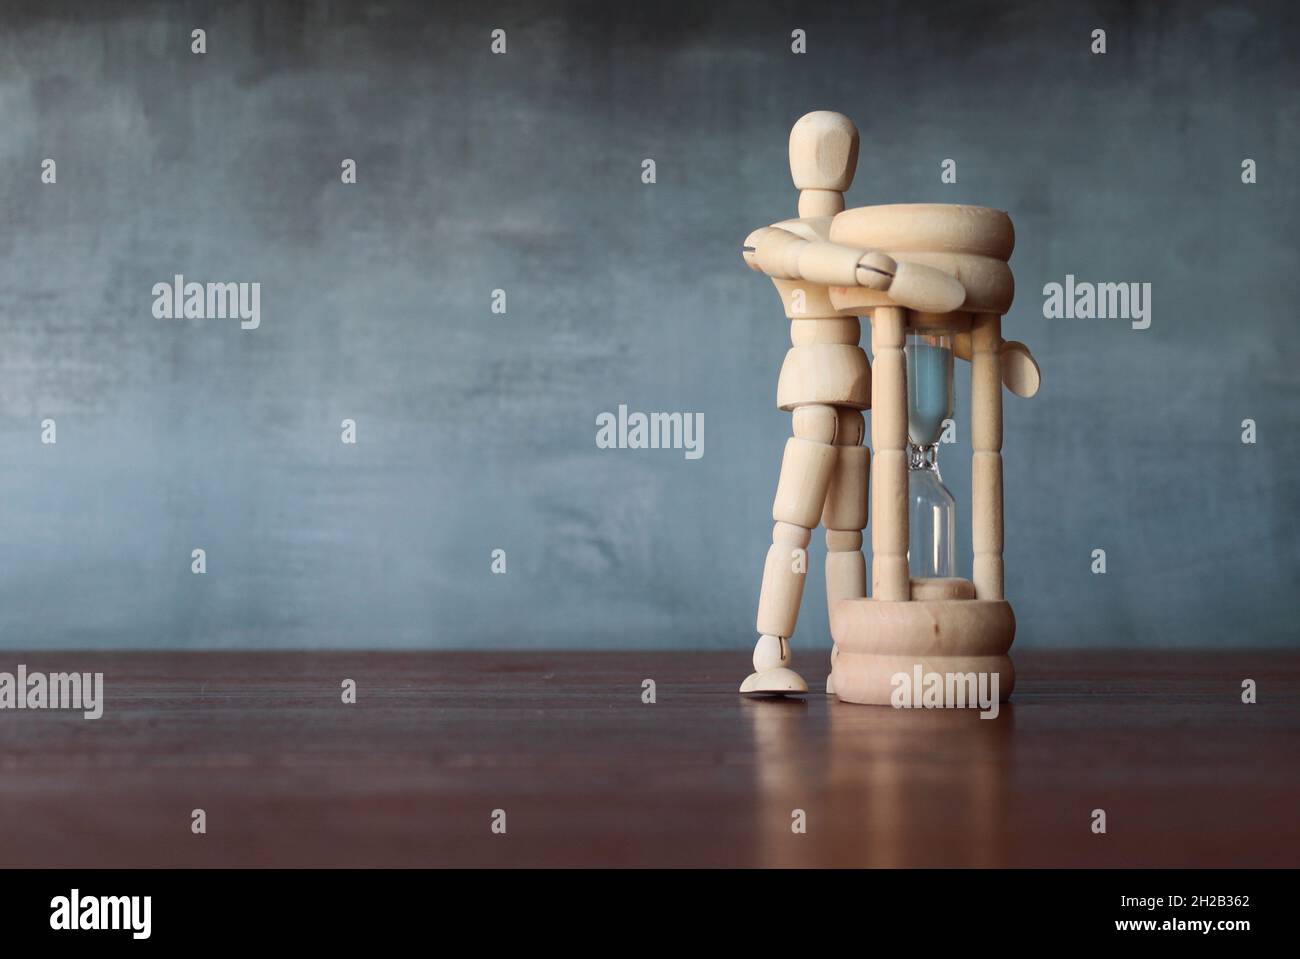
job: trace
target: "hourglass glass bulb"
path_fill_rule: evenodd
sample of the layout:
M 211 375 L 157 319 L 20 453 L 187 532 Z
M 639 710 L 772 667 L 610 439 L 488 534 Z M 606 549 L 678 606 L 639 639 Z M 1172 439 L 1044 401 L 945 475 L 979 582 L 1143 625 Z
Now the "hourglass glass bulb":
M 955 500 L 942 481 L 937 462 L 938 442 L 953 411 L 952 396 L 953 357 L 951 335 L 941 331 L 909 334 L 906 344 L 908 397 L 909 470 L 909 574 L 915 578 L 952 577 L 955 573 Z

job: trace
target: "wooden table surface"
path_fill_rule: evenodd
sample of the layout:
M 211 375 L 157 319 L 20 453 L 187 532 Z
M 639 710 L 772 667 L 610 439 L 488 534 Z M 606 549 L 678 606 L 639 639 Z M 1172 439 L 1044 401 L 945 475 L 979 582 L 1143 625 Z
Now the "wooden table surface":
M 735 653 L 5 653 L 0 669 L 103 671 L 106 709 L 99 721 L 56 711 L 0 711 L 0 866 L 1262 866 L 1300 866 L 1300 653 L 1019 652 L 1016 696 L 995 721 L 972 712 L 904 710 L 841 704 L 819 694 L 802 701 L 752 701 L 735 694 L 749 654 Z M 1242 679 L 1256 679 L 1259 703 L 1241 704 Z M 207 834 L 191 833 L 191 810 L 206 811 Z M 357 682 L 357 704 L 340 702 L 345 677 Z M 1091 811 L 1106 810 L 1107 834 L 1093 835 Z M 645 678 L 656 680 L 656 703 L 641 702 Z M 506 834 L 490 831 L 495 809 L 505 810 Z M 796 808 L 806 813 L 806 834 L 790 830 Z

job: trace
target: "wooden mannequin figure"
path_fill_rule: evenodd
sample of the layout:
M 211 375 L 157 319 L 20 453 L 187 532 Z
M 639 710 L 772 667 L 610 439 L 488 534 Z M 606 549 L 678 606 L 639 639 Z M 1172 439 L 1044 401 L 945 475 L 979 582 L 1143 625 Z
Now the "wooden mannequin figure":
M 772 514 L 775 524 L 763 571 L 752 672 L 740 687 L 741 693 L 777 695 L 808 692 L 806 681 L 791 668 L 790 642 L 800 609 L 812 529 L 825 526 L 827 609 L 848 611 L 846 623 L 892 615 L 887 604 L 912 600 L 908 564 L 908 422 L 905 345 L 908 332 L 940 327 L 953 330 L 953 356 L 978 362 L 981 401 L 987 406 L 990 376 L 995 391 L 1000 378 L 1014 393 L 1034 395 L 1039 370 L 1023 344 L 1002 340 L 993 323 L 1010 305 L 1014 284 L 1007 264 L 1014 238 L 1009 218 L 999 211 L 955 205 L 919 204 L 863 207 L 845 211 L 844 193 L 854 178 L 859 142 L 855 125 L 842 114 L 820 111 L 804 115 L 790 131 L 789 158 L 800 217 L 755 230 L 743 243 L 745 265 L 772 278 L 791 324 L 791 342 L 777 384 L 777 407 L 792 412 L 793 435 L 786 443 Z M 1001 471 L 978 505 L 976 577 L 1000 592 Z M 862 658 L 867 627 L 849 627 L 855 667 L 849 674 L 854 702 L 877 696 L 877 688 L 859 676 L 860 668 L 875 668 L 876 660 Z M 868 485 L 872 495 L 872 605 L 863 613 L 858 603 L 866 599 L 866 565 L 861 546 L 868 519 Z M 971 592 L 967 581 L 919 580 L 917 598 Z M 980 469 L 992 476 L 992 437 L 1000 441 L 999 431 L 983 430 Z M 861 315 L 871 316 L 873 362 L 860 347 Z M 864 445 L 864 411 L 873 407 L 872 453 Z M 833 677 L 828 677 L 826 691 L 835 693 Z M 832 674 L 839 649 L 832 650 Z
M 897 262 L 885 255 L 829 241 L 832 217 L 844 210 L 844 197 L 855 172 L 859 141 L 855 125 L 842 114 L 820 111 L 804 115 L 791 130 L 789 151 L 791 174 L 799 192 L 798 217 L 756 230 L 745 240 L 743 256 L 747 266 L 772 278 L 791 324 L 792 345 L 783 363 L 777 390 L 778 408 L 792 412 L 793 435 L 786 445 L 772 513 L 775 524 L 764 568 L 757 621 L 758 640 L 753 653 L 754 672 L 741 685 L 742 693 L 779 694 L 808 692 L 807 684 L 791 667 L 790 643 L 801 603 L 811 532 L 820 522 L 826 529 L 826 583 L 828 603 L 865 596 L 865 560 L 860 548 L 867 517 L 869 452 L 864 446 L 864 411 L 871 406 L 871 365 L 860 346 L 860 324 L 855 309 L 839 310 L 830 302 L 829 286 L 858 286 L 880 291 L 916 310 L 945 314 L 962 303 L 966 292 L 955 278 L 928 266 Z

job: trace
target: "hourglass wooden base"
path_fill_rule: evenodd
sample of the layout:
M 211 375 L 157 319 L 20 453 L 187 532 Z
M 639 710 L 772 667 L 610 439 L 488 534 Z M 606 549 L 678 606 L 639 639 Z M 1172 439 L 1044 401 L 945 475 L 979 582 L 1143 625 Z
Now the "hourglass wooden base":
M 831 611 L 831 631 L 838 650 L 831 669 L 835 694 L 842 700 L 860 704 L 898 705 L 894 692 L 904 683 L 909 690 L 937 673 L 937 700 L 926 705 L 950 708 L 975 706 L 969 695 L 973 688 L 996 689 L 998 701 L 1006 701 L 1014 688 L 1015 670 L 1008 653 L 1015 635 L 1015 618 L 1010 604 L 1004 600 L 976 600 L 969 580 L 913 580 L 913 599 L 893 602 L 870 599 L 842 599 Z M 969 674 L 974 674 L 975 688 L 970 685 Z M 928 596 L 944 594 L 945 598 L 918 598 Z

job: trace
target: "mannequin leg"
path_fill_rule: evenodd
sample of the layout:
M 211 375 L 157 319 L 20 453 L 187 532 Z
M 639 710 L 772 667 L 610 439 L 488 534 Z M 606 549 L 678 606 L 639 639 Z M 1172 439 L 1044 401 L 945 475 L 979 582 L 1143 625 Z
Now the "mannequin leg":
M 839 407 L 835 440 L 836 461 L 821 521 L 825 529 L 827 550 L 825 572 L 828 612 L 842 599 L 863 598 L 866 594 L 866 565 L 862 551 L 863 533 L 868 517 L 868 486 L 871 451 L 861 445 L 865 430 L 863 416 L 857 409 Z M 826 681 L 826 694 L 834 694 L 832 679 L 829 674 Z M 837 651 L 832 647 L 832 666 Z
M 772 514 L 775 521 L 772 541 L 765 562 L 757 621 L 759 636 L 753 659 L 755 671 L 743 682 L 740 692 L 776 694 L 807 692 L 807 683 L 789 667 L 791 659 L 789 640 L 795 628 L 807 570 L 807 547 L 825 505 L 827 492 L 836 461 L 835 436 L 837 421 L 836 407 L 822 405 L 798 406 L 793 413 L 793 437 L 787 441 Z

